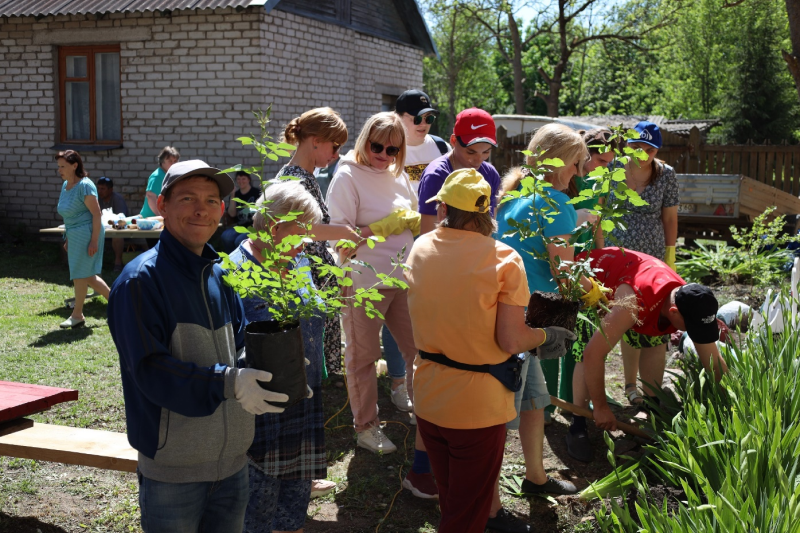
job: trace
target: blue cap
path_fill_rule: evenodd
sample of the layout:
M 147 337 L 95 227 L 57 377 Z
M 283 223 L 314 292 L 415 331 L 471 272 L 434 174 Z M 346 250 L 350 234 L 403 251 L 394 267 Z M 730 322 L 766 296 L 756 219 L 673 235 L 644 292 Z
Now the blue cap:
M 646 121 L 640 121 L 634 128 L 639 134 L 639 138 L 629 139 L 628 142 L 633 143 L 639 142 L 644 143 L 659 149 L 662 147 L 662 138 L 660 130 L 656 124 Z

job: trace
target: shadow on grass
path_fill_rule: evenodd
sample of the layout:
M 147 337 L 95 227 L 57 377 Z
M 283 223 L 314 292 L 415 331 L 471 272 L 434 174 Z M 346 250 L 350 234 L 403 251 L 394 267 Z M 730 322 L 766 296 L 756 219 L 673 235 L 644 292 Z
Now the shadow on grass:
M 326 447 L 329 464 L 329 477 L 340 483 L 335 494 L 328 501 L 335 504 L 322 513 L 327 516 L 316 516 L 306 522 L 306 528 L 310 533 L 320 531 L 359 533 L 375 532 L 375 527 L 382 523 L 381 531 L 433 531 L 436 527 L 424 528 L 426 524 L 433 525 L 439 523 L 439 514 L 434 500 L 424 500 L 413 496 L 409 490 L 401 490 L 402 477 L 406 475 L 413 459 L 415 427 L 407 424 L 408 414 L 399 412 L 391 402 L 389 392 L 389 378 L 381 377 L 378 384 L 379 392 L 380 418 L 386 423 L 384 431 L 398 449 L 395 453 L 379 455 L 356 446 L 355 432 L 352 427 L 352 413 L 349 406 L 345 407 L 341 414 L 331 420 L 329 427 L 338 429 L 326 430 Z M 333 375 L 323 390 L 326 419 L 330 417 L 344 405 L 347 398 L 346 388 L 334 386 L 336 382 L 342 380 L 341 376 Z M 341 469 L 341 461 L 347 461 L 346 467 Z
M 87 298 L 84 304 L 84 316 L 103 320 L 107 318 L 107 304 L 98 296 L 89 299 Z M 65 319 L 71 316 L 72 310 L 65 305 L 37 313 L 37 316 L 43 317 L 48 316 L 57 316 L 62 317 Z
M 34 347 L 43 347 L 51 345 L 69 344 L 83 340 L 92 335 L 94 328 L 82 326 L 82 327 L 71 329 L 61 329 L 50 332 L 39 337 L 36 341 L 32 342 L 29 346 Z
M 35 518 L 27 517 L 15 517 L 0 511 L 0 531 L 7 533 L 68 533 L 63 528 L 42 522 Z
M 69 267 L 62 257 L 60 243 L 38 242 L 35 235 L 28 235 L 23 245 L 7 245 L 0 257 L 0 277 L 5 277 L 38 281 L 59 285 L 72 287 L 72 282 L 69 278 Z M 106 282 L 110 286 L 119 274 L 113 271 L 113 251 L 108 243 L 104 254 L 103 269 L 101 276 Z

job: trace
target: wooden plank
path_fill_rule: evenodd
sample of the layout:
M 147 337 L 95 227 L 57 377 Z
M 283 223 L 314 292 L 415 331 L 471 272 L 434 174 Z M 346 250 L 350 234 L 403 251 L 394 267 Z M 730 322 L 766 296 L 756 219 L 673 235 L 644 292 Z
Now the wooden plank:
M 734 174 L 741 174 L 741 152 L 731 152 L 731 162 L 730 166 L 727 170 L 727 173 Z
M 796 182 L 792 176 L 792 166 L 793 154 L 789 153 L 784 153 L 782 172 L 784 179 L 792 183 L 792 194 L 796 197 L 800 192 L 796 186 Z
M 32 427 L 0 437 L 0 455 L 29 459 L 87 466 L 127 472 L 135 472 L 138 461 L 138 452 L 131 447 L 125 434 L 81 428 L 34 423 Z
M 759 181 L 758 176 L 758 152 L 747 152 L 749 157 L 748 165 L 746 175 L 750 177 Z
M 762 213 L 769 206 L 777 206 L 774 215 L 790 215 L 800 213 L 800 199 L 791 194 L 782 191 L 778 189 L 744 176 L 742 179 L 739 201 L 742 212 L 749 215 Z
M 12 382 L 0 381 L 0 423 L 44 411 L 57 404 L 78 399 L 78 391 L 76 390 Z
M 795 152 L 793 155 L 793 174 L 792 172 L 793 180 L 792 178 L 793 186 L 793 195 L 796 196 L 800 195 L 800 152 Z
M 0 436 L 6 435 L 11 433 L 32 427 L 34 424 L 32 420 L 25 418 L 20 418 L 2 423 L 0 423 Z
M 774 169 L 776 183 L 782 184 L 782 189 L 787 192 L 791 193 L 791 180 L 785 180 L 783 173 L 783 167 L 785 155 L 786 154 L 782 151 L 779 150 L 775 152 Z
M 708 160 L 707 169 L 708 174 L 718 174 L 720 173 L 718 165 L 717 159 L 719 152 L 715 151 L 707 151 L 707 162 Z

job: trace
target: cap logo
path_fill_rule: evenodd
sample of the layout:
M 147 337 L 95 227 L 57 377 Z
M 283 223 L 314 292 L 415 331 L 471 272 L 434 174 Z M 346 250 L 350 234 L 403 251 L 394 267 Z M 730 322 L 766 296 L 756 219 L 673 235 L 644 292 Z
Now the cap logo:
M 647 130 L 642 130 L 644 131 L 640 132 L 640 139 L 648 140 L 652 140 L 652 136 L 650 132 Z
M 428 100 L 423 96 L 420 97 L 420 102 L 427 105 L 428 104 Z
M 479 125 L 470 125 L 471 129 L 474 130 L 478 129 L 487 125 L 488 124 L 481 124 Z
M 714 322 L 716 320 L 716 316 L 714 315 L 710 315 L 710 316 L 702 318 L 701 321 L 705 324 L 710 324 Z

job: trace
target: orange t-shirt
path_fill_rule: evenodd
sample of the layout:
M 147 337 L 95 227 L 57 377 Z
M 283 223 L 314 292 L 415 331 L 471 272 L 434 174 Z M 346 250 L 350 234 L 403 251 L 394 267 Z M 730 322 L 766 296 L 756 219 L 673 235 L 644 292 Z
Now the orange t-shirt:
M 416 347 L 427 352 L 440 353 L 455 361 L 474 365 L 503 363 L 511 356 L 496 343 L 497 303 L 526 307 L 530 296 L 522 259 L 516 251 L 501 242 L 474 232 L 444 228 L 439 228 L 417 239 L 406 262 L 410 268 L 406 273 L 409 286 L 408 300 Z M 505 423 L 515 418 L 514 394 L 490 374 L 460 370 L 418 358 L 414 375 L 414 405 L 417 416 L 438 426 L 455 429 L 477 429 Z

